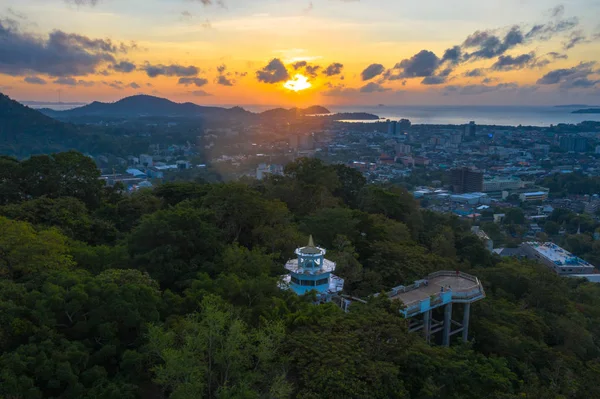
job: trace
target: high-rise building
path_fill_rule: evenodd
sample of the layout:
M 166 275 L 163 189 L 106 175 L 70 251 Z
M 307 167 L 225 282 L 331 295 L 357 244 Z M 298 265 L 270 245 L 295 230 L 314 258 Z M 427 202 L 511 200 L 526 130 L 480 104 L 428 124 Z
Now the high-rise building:
M 389 121 L 388 119 L 388 134 L 391 135 L 397 135 L 398 133 L 398 123 L 395 121 Z
M 560 147 L 563 151 L 572 152 L 586 152 L 587 150 L 588 142 L 586 138 L 578 136 L 564 136 L 560 138 L 559 143 Z
M 483 191 L 483 172 L 477 170 L 473 168 L 465 167 L 451 169 L 451 182 L 454 193 L 462 193 L 479 192 Z
M 395 146 L 396 155 L 398 156 L 401 155 L 410 154 L 411 152 L 411 146 L 406 144 L 401 143 L 397 143 Z
M 467 125 L 465 125 L 465 135 L 469 137 L 474 137 L 476 134 L 477 129 L 476 125 L 474 121 L 472 121 Z

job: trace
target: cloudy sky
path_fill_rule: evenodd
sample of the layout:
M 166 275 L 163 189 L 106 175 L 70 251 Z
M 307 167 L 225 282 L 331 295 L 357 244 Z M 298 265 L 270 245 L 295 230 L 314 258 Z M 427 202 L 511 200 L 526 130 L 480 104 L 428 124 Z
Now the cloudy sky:
M 140 93 L 205 104 L 263 104 L 267 105 L 348 104 L 531 104 L 600 103 L 600 0 L 565 0 L 557 4 L 542 0 L 125 0 L 0 0 L 0 91 L 18 100 L 56 101 L 58 94 L 63 101 L 110 101 Z M 302 91 L 290 90 L 296 86 L 311 84 Z

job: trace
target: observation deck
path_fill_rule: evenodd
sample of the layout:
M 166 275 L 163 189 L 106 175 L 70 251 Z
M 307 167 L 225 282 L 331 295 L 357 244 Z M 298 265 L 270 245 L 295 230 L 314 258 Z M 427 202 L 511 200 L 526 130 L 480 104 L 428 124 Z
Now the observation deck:
M 411 332 L 422 330 L 428 342 L 433 334 L 439 331 L 443 331 L 442 344 L 448 346 L 452 335 L 462 332 L 463 341 L 467 341 L 470 312 L 470 304 L 485 298 L 485 290 L 477 277 L 459 271 L 440 271 L 430 274 L 424 279 L 416 281 L 413 285 L 395 287 L 388 295 L 391 300 L 400 300 L 405 306 L 399 312 L 406 318 L 418 318 L 414 316 L 423 315 L 422 320 L 411 320 L 408 327 Z M 457 304 L 464 304 L 463 317 L 462 323 L 452 320 L 452 303 Z M 432 310 L 445 306 L 443 321 L 436 321 L 432 316 Z M 452 330 L 453 325 L 458 328 Z
M 451 302 L 458 303 L 472 303 L 485 298 L 485 292 L 481 283 L 477 277 L 462 272 L 440 271 L 428 275 L 426 279 L 419 280 L 410 286 L 402 286 L 396 287 L 388 294 L 391 300 L 400 300 L 404 303 L 405 307 L 401 312 L 407 318 L 444 305 Z

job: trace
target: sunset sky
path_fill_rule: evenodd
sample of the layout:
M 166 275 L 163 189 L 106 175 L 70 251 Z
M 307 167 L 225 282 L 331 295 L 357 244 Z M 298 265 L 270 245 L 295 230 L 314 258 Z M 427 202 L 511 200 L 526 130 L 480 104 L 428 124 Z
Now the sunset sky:
M 142 93 L 202 104 L 326 105 L 421 104 L 600 104 L 600 0 L 569 0 L 556 4 L 543 0 L 311 0 L 0 0 L 0 91 L 18 100 L 57 101 L 59 94 L 62 101 L 114 101 L 127 96 Z M 299 73 L 299 82 L 290 82 Z

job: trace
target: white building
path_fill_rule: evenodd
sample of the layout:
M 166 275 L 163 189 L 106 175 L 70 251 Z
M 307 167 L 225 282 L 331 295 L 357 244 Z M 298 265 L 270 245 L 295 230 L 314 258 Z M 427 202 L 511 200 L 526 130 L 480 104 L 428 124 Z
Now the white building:
M 521 250 L 524 255 L 531 259 L 537 260 L 547 266 L 560 275 L 579 275 L 592 274 L 596 270 L 594 266 L 582 259 L 576 256 L 555 244 L 550 242 L 543 243 L 535 242 L 526 242 L 521 245 Z

